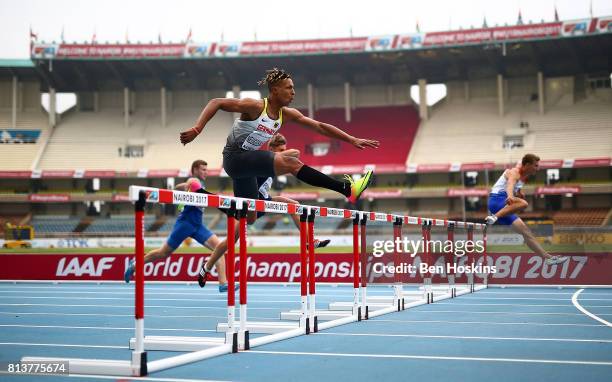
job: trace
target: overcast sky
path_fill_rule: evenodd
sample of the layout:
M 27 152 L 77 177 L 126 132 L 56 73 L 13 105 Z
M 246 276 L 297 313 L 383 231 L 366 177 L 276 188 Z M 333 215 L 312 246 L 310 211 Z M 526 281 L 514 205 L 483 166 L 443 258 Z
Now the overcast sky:
M 86 0 L 0 0 L 0 58 L 29 58 L 29 31 L 30 25 L 41 41 L 60 41 L 63 28 L 65 41 L 90 41 L 95 30 L 98 42 L 111 41 L 125 41 L 126 31 L 131 41 L 156 42 L 160 33 L 163 41 L 180 41 L 186 38 L 191 26 L 193 41 L 220 41 L 222 33 L 225 41 L 252 41 L 256 33 L 257 40 L 275 40 L 346 37 L 352 32 L 354 36 L 377 35 L 414 32 L 417 19 L 422 31 L 439 31 L 480 26 L 485 15 L 489 25 L 515 24 L 520 8 L 525 21 L 553 20 L 555 3 L 562 20 L 589 17 L 591 2 L 594 16 L 612 16 L 612 0 L 466 0 L 462 1 L 442 0 L 376 0 L 368 1 L 356 0 L 260 1 L 226 0 L 222 1 L 188 0 L 163 1 L 159 0 L 107 0 L 95 2 Z

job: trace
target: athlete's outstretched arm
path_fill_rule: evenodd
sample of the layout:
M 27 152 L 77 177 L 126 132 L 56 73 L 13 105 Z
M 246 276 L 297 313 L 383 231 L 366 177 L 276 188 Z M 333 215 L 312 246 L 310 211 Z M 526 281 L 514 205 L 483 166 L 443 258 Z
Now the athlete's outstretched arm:
M 262 108 L 262 101 L 248 98 L 243 99 L 227 98 L 216 98 L 209 101 L 201 113 L 195 125 L 190 129 L 180 133 L 180 141 L 184 145 L 194 140 L 196 136 L 200 134 L 208 122 L 211 120 L 218 110 L 237 113 L 246 114 L 253 116 L 258 115 Z
M 330 124 L 324 123 L 305 116 L 298 110 L 293 108 L 285 108 L 285 115 L 287 120 L 295 122 L 299 124 L 317 131 L 319 134 L 344 141 L 351 144 L 359 149 L 363 149 L 367 147 L 374 148 L 379 148 L 379 140 L 364 139 L 353 137 L 342 130 Z

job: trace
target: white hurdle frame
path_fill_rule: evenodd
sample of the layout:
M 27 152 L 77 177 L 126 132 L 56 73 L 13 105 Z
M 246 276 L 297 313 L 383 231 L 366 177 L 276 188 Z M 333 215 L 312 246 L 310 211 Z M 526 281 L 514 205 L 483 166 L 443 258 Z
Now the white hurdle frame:
M 483 229 L 486 250 L 486 225 L 476 223 L 454 222 L 445 220 L 420 218 L 390 214 L 248 199 L 219 195 L 195 193 L 138 186 L 129 186 L 129 200 L 135 203 L 136 269 L 135 292 L 135 337 L 129 341 L 133 350 L 131 360 L 87 359 L 74 359 L 43 357 L 23 357 L 21 362 L 68 361 L 70 374 L 92 374 L 133 377 L 140 376 L 170 368 L 282 340 L 428 303 L 425 299 L 404 304 L 405 292 L 401 292 L 401 285 L 394 285 L 394 294 L 388 307 L 372 311 L 368 308 L 367 285 L 365 272 L 366 258 L 366 224 L 368 217 L 372 220 L 409 224 L 433 223 L 446 226 L 451 222 L 456 227 L 468 227 L 468 239 L 473 238 L 473 229 Z M 228 209 L 228 253 L 227 262 L 228 284 L 228 321 L 223 329 L 226 333 L 225 338 L 144 336 L 144 208 L 147 203 L 175 204 Z M 298 324 L 277 322 L 272 323 L 247 322 L 246 279 L 246 240 L 242 237 L 247 211 L 258 211 L 285 214 L 300 214 L 302 285 Z M 353 220 L 353 301 L 349 303 L 349 314 L 338 314 L 339 318 L 319 323 L 317 317 L 323 314 L 334 315 L 333 311 L 319 311 L 315 310 L 314 249 L 313 241 L 315 216 Z M 235 321 L 234 271 L 235 243 L 234 221 L 239 217 L 241 221 L 239 227 L 241 231 L 240 322 Z M 147 350 L 184 351 L 188 353 L 154 361 L 147 361 Z M 487 288 L 486 275 L 482 286 L 476 286 L 474 275 L 468 282 L 471 292 Z M 247 335 L 251 329 L 271 334 L 250 340 Z M 442 297 L 451 298 L 451 293 Z M 311 285 L 307 286 L 307 276 Z M 486 252 L 483 258 L 486 263 Z

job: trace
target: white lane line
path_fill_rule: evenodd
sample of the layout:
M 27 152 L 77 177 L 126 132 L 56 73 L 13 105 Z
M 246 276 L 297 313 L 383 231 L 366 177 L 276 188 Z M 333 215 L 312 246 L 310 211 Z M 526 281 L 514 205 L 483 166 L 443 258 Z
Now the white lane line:
M 58 296 L 0 296 L 0 299 L 49 299 L 72 300 L 109 300 L 130 301 L 134 301 L 134 298 L 124 297 L 80 297 L 68 296 L 64 297 Z M 147 297 L 147 301 L 173 301 L 206 302 L 215 302 L 228 304 L 225 298 L 221 299 L 179 298 L 151 298 Z M 249 299 L 248 304 L 258 303 L 290 303 L 294 304 L 299 303 L 299 297 L 294 300 L 270 300 L 260 301 L 252 299 Z
M 563 292 L 531 292 L 509 291 L 505 292 L 485 290 L 478 291 L 478 294 L 482 294 L 505 295 L 553 295 L 561 296 L 566 295 L 573 295 L 575 287 L 571 291 Z M 606 293 L 602 292 L 589 292 L 589 295 L 605 296 L 612 297 L 612 290 Z
M 102 345 L 95 345 L 73 344 L 65 344 L 43 343 L 30 343 L 8 342 L 0 342 L 0 345 L 17 346 L 30 346 L 59 347 L 63 347 L 86 348 L 97 348 L 120 349 L 127 349 L 126 346 Z
M 567 298 L 551 298 L 545 297 L 547 298 L 524 297 L 489 297 L 469 296 L 468 298 L 471 300 L 524 300 L 547 301 L 567 301 Z M 612 301 L 612 298 L 588 298 L 582 300 L 597 301 Z
M 591 318 L 609 327 L 612 327 L 611 323 L 601 318 L 594 314 L 593 314 L 580 305 L 578 301 L 578 297 L 580 293 L 584 291 L 584 289 L 580 289 L 574 293 L 571 300 L 574 306 L 580 311 Z
M 87 313 L 67 313 L 45 312 L 0 312 L 0 315 L 21 315 L 44 316 L 76 316 L 80 317 L 84 316 L 93 317 L 128 317 L 132 319 L 134 318 L 134 314 L 109 314 Z M 147 314 L 145 318 L 194 318 L 199 319 L 204 318 L 223 319 L 227 319 L 227 316 L 193 315 L 161 315 Z M 270 320 L 278 320 L 278 316 L 271 317 L 249 316 L 253 319 Z M 576 315 L 580 315 L 578 312 Z
M 471 306 L 504 306 L 525 307 L 572 307 L 568 304 L 522 304 L 500 303 L 474 303 L 452 302 L 437 302 L 434 304 L 443 305 L 448 305 Z M 602 305 L 600 306 L 592 306 L 599 308 L 612 308 L 612 305 Z
M 6 295 L 0 295 L 0 299 L 59 299 L 82 300 L 120 300 L 129 301 L 134 299 L 134 296 L 118 297 L 96 297 L 58 296 L 30 296 L 20 295 L 16 296 Z M 226 302 L 222 295 L 220 299 L 190 298 L 166 298 L 152 297 L 148 294 L 147 300 L 152 301 L 186 301 L 209 302 Z M 514 300 L 557 301 L 567 301 L 567 298 L 516 298 L 496 297 L 486 298 L 469 296 L 469 300 Z M 296 295 L 294 300 L 260 300 L 253 298 L 249 298 L 249 304 L 258 303 L 296 303 L 299 299 L 300 295 Z M 590 298 L 583 298 L 582 301 L 612 301 L 612 299 Z M 344 296 L 338 296 L 341 298 Z
M 465 314 L 491 314 L 514 315 L 542 315 L 565 316 L 583 316 L 579 313 L 568 313 L 546 312 L 523 312 L 501 311 L 474 311 L 452 310 L 421 310 L 415 309 L 410 311 L 411 314 L 418 313 L 442 313 Z M 600 314 L 600 316 L 612 316 L 612 314 Z
M 263 351 L 259 350 L 249 350 L 248 353 L 270 354 L 281 355 L 316 356 L 331 357 L 347 357 L 370 358 L 384 358 L 407 359 L 432 360 L 447 360 L 466 361 L 489 362 L 527 363 L 558 364 L 591 365 L 612 366 L 612 362 L 585 361 L 577 360 L 560 360 L 538 359 L 502 358 L 468 357 L 442 356 L 405 355 L 389 354 L 367 354 L 345 353 L 304 352 Z
M 82 304 L 48 304 L 26 303 L 20 303 L 10 304 L 0 303 L 0 306 L 37 306 L 60 307 L 83 307 L 106 308 L 134 308 L 134 305 L 104 305 Z M 145 305 L 145 308 L 154 308 L 177 309 L 220 309 L 226 311 L 228 306 L 219 307 L 207 306 L 192 307 L 194 306 L 183 306 L 161 305 Z M 249 307 L 249 310 L 269 310 L 280 311 L 282 308 L 271 308 L 253 307 Z
M 408 323 L 433 323 L 456 324 L 463 324 L 498 325 L 515 325 L 548 326 L 567 326 L 590 327 L 601 327 L 605 325 L 593 324 L 584 324 L 562 323 L 546 323 L 524 322 L 502 322 L 480 321 L 462 321 L 440 320 L 406 320 L 384 319 L 379 319 L 377 318 L 373 320 L 367 321 L 368 323 L 377 322 L 385 322 Z
M 505 316 L 508 315 L 519 315 L 536 316 L 540 315 L 567 316 L 583 316 L 583 313 L 558 313 L 536 312 L 526 312 L 522 313 L 518 312 L 498 311 L 480 311 L 442 310 L 438 311 L 434 310 L 415 310 L 410 311 L 411 314 L 420 313 L 434 314 L 441 313 L 466 314 L 500 314 Z M 0 311 L 0 315 L 12 316 L 13 315 L 56 316 L 75 316 L 98 317 L 128 317 L 133 318 L 134 314 L 121 314 L 75 313 L 41 312 L 14 312 Z M 163 315 L 147 314 L 146 318 L 201 318 L 226 319 L 228 316 L 198 315 Z M 258 316 L 257 319 L 273 320 L 277 320 L 279 316 L 266 317 Z M 612 316 L 612 314 L 597 314 L 600 316 Z M 250 317 L 254 319 L 257 317 Z
M 127 377 L 113 376 L 97 375 L 70 374 L 66 375 L 48 375 L 51 377 L 67 377 L 85 379 L 101 379 L 119 381 L 145 381 L 168 382 L 228 382 L 221 380 L 214 380 L 192 379 L 169 378 L 149 377 Z M 15 375 L 14 373 L 10 373 L 2 371 L 0 371 L 0 376 L 1 374 L 10 375 Z M 43 376 L 40 374 L 19 374 L 22 375 L 36 375 L 38 378 Z
M 71 326 L 49 325 L 28 325 L 6 324 L 0 324 L 0 327 L 15 328 L 29 328 L 60 329 L 64 329 L 103 330 L 128 330 L 133 331 L 135 327 L 113 327 L 91 326 Z M 170 331 L 203 332 L 212 332 L 216 333 L 216 330 L 208 329 L 194 329 L 172 328 L 146 328 L 147 331 Z
M 395 337 L 418 338 L 450 339 L 460 339 L 483 340 L 497 340 L 520 341 L 539 341 L 562 342 L 577 342 L 612 343 L 612 339 L 584 339 L 562 338 L 545 338 L 523 337 L 505 337 L 483 336 L 455 336 L 433 335 L 407 334 L 391 334 L 369 333 L 355 333 L 325 332 L 318 332 L 317 335 L 345 336 L 384 337 Z

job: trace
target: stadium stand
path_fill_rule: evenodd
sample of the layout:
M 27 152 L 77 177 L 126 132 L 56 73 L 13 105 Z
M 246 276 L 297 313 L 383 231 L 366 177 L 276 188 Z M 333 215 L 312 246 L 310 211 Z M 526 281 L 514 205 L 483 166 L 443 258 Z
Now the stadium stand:
M 187 168 L 193 159 L 200 158 L 207 160 L 210 168 L 221 168 L 221 152 L 234 117 L 226 113 L 220 113 L 207 125 L 205 139 L 200 139 L 189 145 L 183 147 L 178 140 L 179 132 L 191 127 L 201 112 L 202 104 L 187 107 L 183 104 L 168 113 L 166 126 L 162 128 L 160 112 L 155 108 L 144 107 L 134 110 L 131 115 L 129 127 L 125 128 L 121 109 L 113 108 L 111 101 L 103 101 L 113 95 L 102 95 L 101 100 L 101 110 L 97 112 L 75 112 L 65 118 L 59 126 L 55 128 L 39 166 L 42 169 L 70 169 L 79 168 L 96 170 L 113 169 L 122 170 Z M 143 155 L 126 157 L 127 146 L 143 146 Z M 176 101 L 189 97 L 189 93 L 180 95 L 177 91 Z M 148 94 L 138 95 L 142 98 L 153 97 Z
M 91 223 L 84 229 L 83 233 L 88 234 L 108 234 L 131 235 L 134 231 L 134 215 L 119 215 L 105 218 L 97 218 L 91 221 Z M 145 217 L 145 227 L 149 227 L 155 220 L 155 216 L 149 215 Z
M 32 144 L 2 144 L 0 152 L 0 161 L 2 164 L 2 170 L 30 170 L 36 159 L 41 149 L 44 145 L 49 136 L 47 116 L 42 112 L 27 111 L 29 112 L 22 112 L 17 114 L 17 126 L 12 126 L 12 120 L 10 112 L 0 112 L 0 129 L 23 129 L 40 130 L 40 135 L 36 143 Z
M 574 99 L 573 95 L 564 94 L 550 101 L 543 116 L 537 110 L 537 100 L 529 102 L 527 95 L 507 98 L 504 117 L 499 116 L 497 99 L 490 97 L 473 98 L 467 102 L 463 99 L 451 96 L 434 106 L 429 120 L 422 123 L 416 136 L 413 150 L 410 154 L 408 163 L 438 163 L 491 161 L 501 163 L 516 160 L 526 153 L 534 151 L 543 159 L 557 159 L 610 156 L 612 149 L 612 137 L 609 133 L 612 128 L 612 110 L 609 106 L 609 101 L 593 95 L 588 95 L 582 99 Z M 504 136 L 517 135 L 523 138 L 523 146 L 509 150 L 504 147 Z
M 402 106 L 391 106 L 363 107 L 352 110 L 351 122 L 346 122 L 344 109 L 338 108 L 325 108 L 317 110 L 314 117 L 318 120 L 334 125 L 354 136 L 381 140 L 382 150 L 368 150 L 361 152 L 357 155 L 346 155 L 347 151 L 352 153 L 355 149 L 345 142 L 332 141 L 328 138 L 306 129 L 290 123 L 282 129 L 282 133 L 287 137 L 290 147 L 298 149 L 302 152 L 301 158 L 304 162 L 314 166 L 333 165 L 376 164 L 400 164 L 404 163 L 412 144 L 419 125 L 418 115 L 413 106 L 404 105 Z M 319 153 L 317 146 L 322 146 Z
M 53 234 L 72 233 L 80 223 L 81 219 L 80 217 L 64 215 L 36 215 L 31 219 L 31 224 L 34 228 L 35 235 L 45 236 L 47 234 Z
M 592 208 L 588 209 L 562 210 L 554 213 L 553 216 L 554 224 L 560 226 L 601 226 L 605 224 L 606 217 L 608 216 L 610 209 L 606 208 Z

